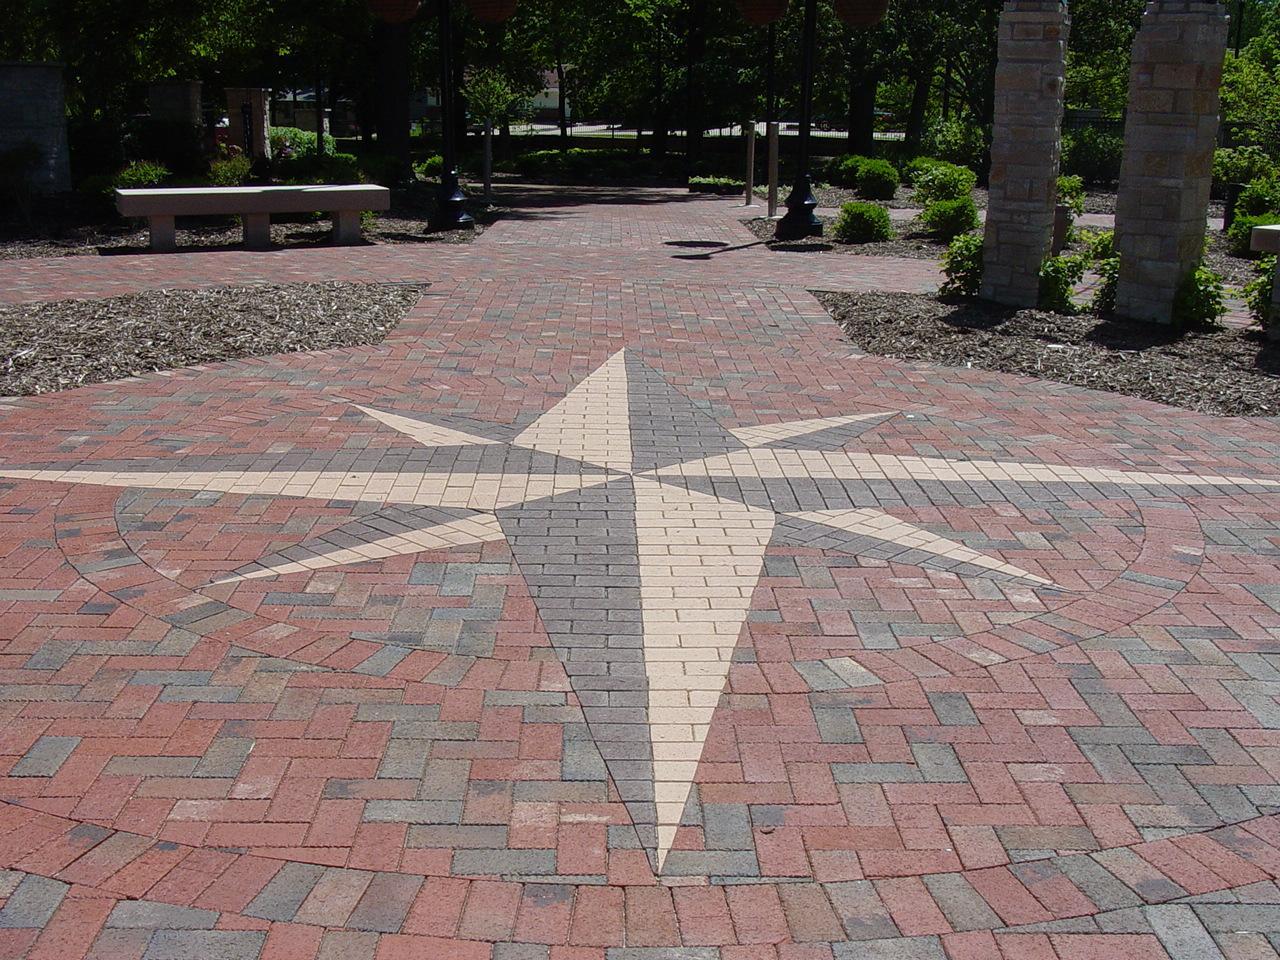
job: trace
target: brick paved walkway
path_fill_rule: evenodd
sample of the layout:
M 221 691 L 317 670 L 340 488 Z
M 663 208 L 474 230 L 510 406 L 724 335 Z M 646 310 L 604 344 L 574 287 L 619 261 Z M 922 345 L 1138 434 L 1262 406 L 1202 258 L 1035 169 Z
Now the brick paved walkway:
M 436 284 L 385 345 L 188 370 L 18 403 L 0 419 L 0 958 L 432 960 L 1039 960 L 1275 958 L 1280 930 L 1280 432 L 1274 422 L 1218 420 L 1056 385 L 858 357 L 805 288 L 928 288 L 930 264 L 772 254 L 752 246 L 729 203 L 650 194 L 531 205 L 472 246 L 95 258 L 0 265 L 7 297 L 98 295 L 155 284 L 329 276 L 428 278 Z

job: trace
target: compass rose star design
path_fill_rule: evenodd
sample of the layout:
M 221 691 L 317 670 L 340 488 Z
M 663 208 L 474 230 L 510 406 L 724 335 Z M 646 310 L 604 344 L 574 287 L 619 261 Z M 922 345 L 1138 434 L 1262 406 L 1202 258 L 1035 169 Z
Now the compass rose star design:
M 785 543 L 869 556 L 1037 590 L 1062 592 L 1050 579 L 888 513 L 884 485 L 906 484 L 980 487 L 997 498 L 1006 484 L 1174 490 L 1278 489 L 1280 480 L 845 452 L 851 440 L 897 414 L 878 412 L 727 429 L 626 349 L 613 356 L 525 429 L 438 417 L 433 420 L 354 404 L 359 414 L 414 441 L 414 447 L 392 446 L 370 467 L 316 469 L 305 454 L 264 456 L 252 464 L 173 460 L 20 468 L 0 464 L 0 477 L 99 486 L 346 501 L 370 506 L 377 512 L 219 577 L 204 589 L 229 589 L 242 583 L 506 539 L 587 717 L 588 728 L 657 872 L 663 871 L 685 813 L 704 746 L 771 543 Z

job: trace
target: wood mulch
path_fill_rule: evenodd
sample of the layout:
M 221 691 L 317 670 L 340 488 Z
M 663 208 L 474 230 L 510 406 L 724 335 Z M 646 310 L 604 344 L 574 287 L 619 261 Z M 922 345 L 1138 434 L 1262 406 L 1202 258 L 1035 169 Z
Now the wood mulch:
M 379 344 L 421 298 L 426 284 L 365 284 L 328 282 L 315 284 L 259 285 L 190 290 L 160 290 L 103 299 L 75 299 L 0 307 L 0 396 L 34 395 L 186 366 L 284 353 Z
M 1029 376 L 1159 402 L 1211 415 L 1265 417 L 1280 417 L 1280 345 L 1258 330 L 1216 328 L 1180 334 L 1170 328 L 1103 318 L 1089 314 L 1066 316 L 1034 310 L 1012 310 L 979 302 L 949 302 L 927 295 L 883 293 L 818 293 L 819 298 L 858 349 L 882 357 Z

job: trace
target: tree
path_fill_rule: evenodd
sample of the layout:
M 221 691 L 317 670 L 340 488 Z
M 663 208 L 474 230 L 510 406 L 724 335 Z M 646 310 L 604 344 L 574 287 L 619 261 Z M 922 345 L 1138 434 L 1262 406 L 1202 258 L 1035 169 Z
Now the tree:
M 494 125 L 531 114 L 532 104 L 527 94 L 515 88 L 503 73 L 494 69 L 482 69 L 473 72 L 468 78 L 464 90 L 472 115 L 484 124 L 484 187 L 486 203 L 492 203 L 492 175 L 493 157 L 492 142 Z

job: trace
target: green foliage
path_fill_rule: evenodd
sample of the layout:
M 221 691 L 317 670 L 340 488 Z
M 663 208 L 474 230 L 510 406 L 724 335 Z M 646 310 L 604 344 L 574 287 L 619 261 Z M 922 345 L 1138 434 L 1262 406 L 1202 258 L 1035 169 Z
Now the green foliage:
M 114 177 L 113 184 L 114 189 L 133 189 L 150 188 L 159 186 L 169 179 L 172 175 L 170 170 L 162 164 L 146 161 L 134 161 L 118 172 Z
M 543 150 L 527 152 L 517 157 L 511 167 L 522 176 L 534 179 L 570 181 L 615 181 L 651 176 L 665 171 L 662 163 L 632 150 L 571 148 L 566 150 Z
M 967 196 L 959 199 L 931 201 L 925 208 L 922 217 L 929 230 L 947 241 L 977 228 L 980 222 L 978 212 L 972 197 Z
M 1195 329 L 1216 325 L 1226 311 L 1225 287 L 1223 277 L 1201 263 L 1191 270 L 1180 285 L 1175 297 L 1173 308 L 1173 320 L 1175 325 L 1184 329 Z
M 1096 267 L 1100 280 L 1092 305 L 1093 310 L 1100 315 L 1107 316 L 1113 314 L 1115 310 L 1120 268 L 1120 258 L 1113 256 L 1098 262 Z
M 989 144 L 986 131 L 969 121 L 954 119 L 940 120 L 929 129 L 924 140 L 924 150 L 929 155 L 951 163 L 975 169 L 983 167 Z
M 363 182 L 358 159 L 355 155 L 347 153 L 328 153 L 321 155 L 309 153 L 297 156 L 287 156 L 276 163 L 276 175 L 286 184 L 332 184 L 337 185 L 354 184 Z
M 1237 215 L 1258 216 L 1280 212 L 1280 178 L 1261 178 L 1250 182 L 1240 194 L 1236 209 Z
M 439 178 L 443 172 L 444 165 L 442 156 L 438 155 L 433 155 L 418 163 L 414 164 L 414 172 L 419 178 L 426 179 Z
M 1039 309 L 1057 313 L 1070 315 L 1075 313 L 1077 309 L 1073 301 L 1074 288 L 1082 281 L 1089 262 L 1087 257 L 1082 255 L 1067 255 L 1047 258 L 1043 263 L 1040 272 L 1039 295 Z
M 1254 278 L 1246 286 L 1244 290 L 1245 297 L 1251 316 L 1264 329 L 1268 329 L 1280 323 L 1280 318 L 1273 306 L 1275 281 L 1278 257 L 1271 256 L 1258 261 L 1254 266 Z
M 164 166 L 180 177 L 194 177 L 203 175 L 207 169 L 207 161 L 204 151 L 204 132 L 202 128 L 178 121 L 168 121 L 145 117 L 130 122 L 123 137 L 123 147 L 126 157 L 131 160 L 156 162 Z
M 208 178 L 210 185 L 217 187 L 230 187 L 241 186 L 248 182 L 252 172 L 252 163 L 249 158 L 241 156 L 217 160 L 211 163 Z
M 1122 136 L 1093 127 L 1086 127 L 1063 135 L 1062 170 L 1064 174 L 1081 177 L 1087 184 L 1111 184 L 1119 180 L 1124 144 Z
M 1255 227 L 1264 226 L 1280 225 L 1280 214 L 1245 215 L 1238 214 L 1227 232 L 1228 248 L 1233 256 L 1250 259 L 1256 258 L 1260 255 L 1252 250 L 1252 234 Z
M 902 169 L 902 179 L 904 183 L 910 186 L 916 185 L 921 177 L 930 169 L 944 162 L 936 158 L 925 156 L 917 156 L 904 165 Z
M 850 202 L 844 204 L 833 229 L 833 235 L 837 241 L 847 244 L 859 244 L 891 240 L 893 236 L 893 230 L 889 213 L 885 208 L 875 203 L 861 202 Z
M 1086 254 L 1091 262 L 1100 263 L 1116 257 L 1115 236 L 1114 231 L 1100 230 L 1102 231 L 1082 231 L 1080 237 L 1086 248 Z
M 892 200 L 900 184 L 900 179 L 897 169 L 887 161 L 879 159 L 872 159 L 863 163 L 859 172 L 857 184 L 858 192 L 864 197 L 874 200 Z
M 916 200 L 926 207 L 934 201 L 952 201 L 971 197 L 977 182 L 976 174 L 968 168 L 945 162 L 938 162 L 923 172 L 916 180 Z
M 506 121 L 529 117 L 533 111 L 532 99 L 524 92 L 517 89 L 503 72 L 493 69 L 481 69 L 468 74 L 463 90 L 469 112 L 475 119 L 496 125 Z
M 408 170 L 397 158 L 380 153 L 373 152 L 358 155 L 358 168 L 364 180 L 384 186 L 391 187 L 398 186 L 408 178 Z
M 984 241 L 982 235 L 977 233 L 967 233 L 954 237 L 942 259 L 942 269 L 946 279 L 941 289 L 942 296 L 973 298 L 977 296 L 980 290 L 984 267 Z
M 1085 187 L 1083 178 L 1077 175 L 1064 175 L 1058 177 L 1057 182 L 1058 203 L 1066 205 L 1069 209 L 1073 219 L 1082 215 L 1085 211 Z
M 690 176 L 688 180 L 688 187 L 696 192 L 737 193 L 745 191 L 746 185 L 744 181 L 730 177 L 714 176 Z
M 305 154 L 312 154 L 316 153 L 317 139 L 316 132 L 293 127 L 271 127 L 269 133 L 273 159 L 290 159 Z M 336 141 L 331 135 L 325 134 L 325 153 L 336 153 Z
M 851 154 L 837 157 L 831 160 L 828 166 L 827 178 L 832 185 L 847 188 L 856 188 L 859 183 L 864 165 L 871 162 L 870 158 L 864 156 Z
M 1277 171 L 1274 163 L 1265 151 L 1256 146 L 1242 146 L 1233 148 L 1220 148 L 1215 151 L 1213 163 L 1213 177 L 1215 182 L 1222 185 L 1231 184 L 1250 184 L 1256 181 L 1274 179 Z

